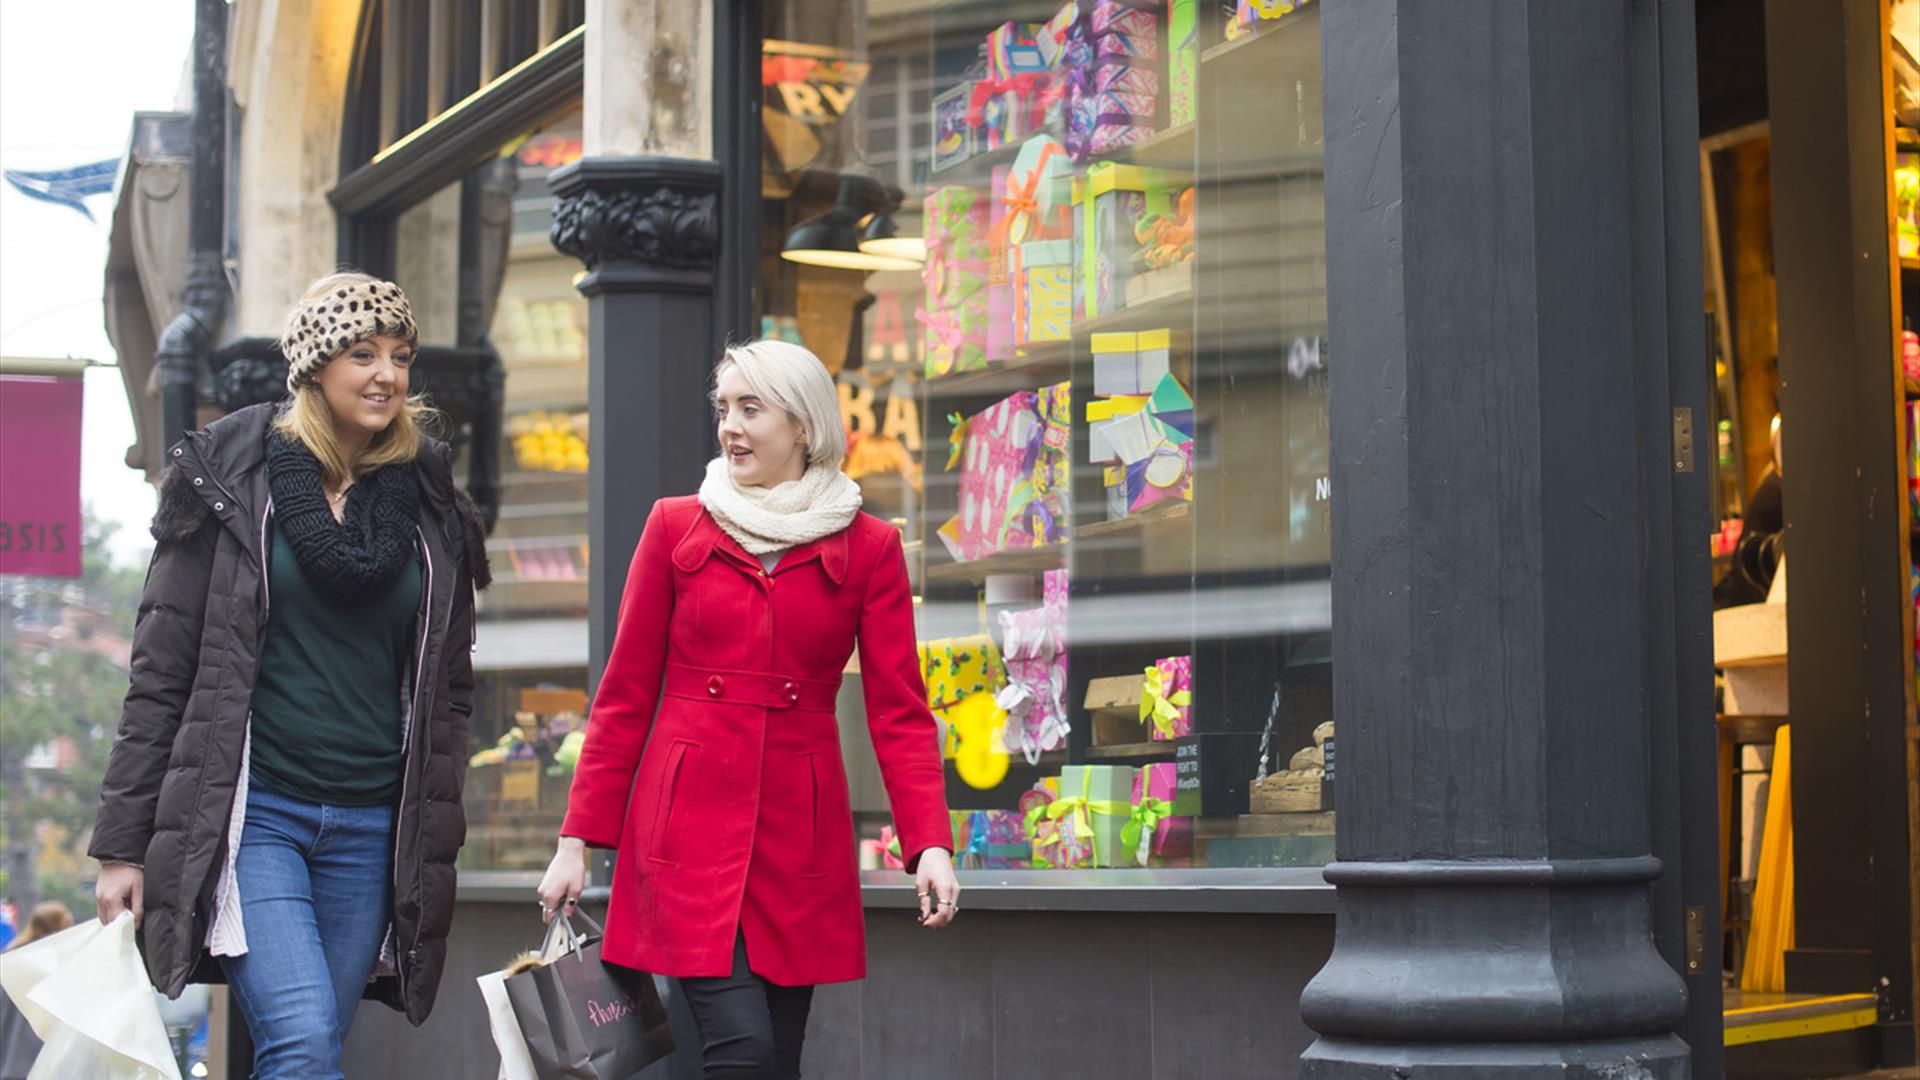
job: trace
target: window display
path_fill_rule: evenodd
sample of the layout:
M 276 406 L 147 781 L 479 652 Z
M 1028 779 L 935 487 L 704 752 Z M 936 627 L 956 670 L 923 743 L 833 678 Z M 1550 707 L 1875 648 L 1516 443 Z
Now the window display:
M 803 341 L 835 371 L 867 510 L 903 529 L 917 590 L 922 663 L 947 762 L 955 846 L 963 866 L 990 870 L 1321 865 L 1333 854 L 1326 328 L 1318 8 L 1305 0 L 1203 5 L 1196 0 L 1117 0 L 990 6 L 950 3 L 835 6 L 814 0 L 768 5 L 764 112 L 783 137 L 763 158 L 762 331 Z M 884 798 L 855 777 L 865 867 L 887 866 L 890 832 Z M 863 238 L 830 261 L 811 249 L 827 232 L 805 226 L 828 213 L 852 213 Z M 921 251 L 892 246 L 870 263 L 868 237 L 919 235 Z M 836 111 L 797 116 L 791 106 L 832 88 Z
M 499 430 L 499 516 L 487 543 L 495 581 L 479 600 L 475 647 L 475 702 L 470 724 L 465 802 L 470 834 L 459 859 L 462 869 L 533 870 L 545 867 L 563 814 L 572 765 L 587 716 L 588 435 L 586 301 L 572 285 L 579 263 L 555 251 L 548 237 L 555 201 L 546 184 L 548 173 L 582 154 L 578 110 L 560 116 L 504 147 L 498 155 L 395 219 L 395 279 L 424 304 L 423 343 L 496 356 L 505 394 Z

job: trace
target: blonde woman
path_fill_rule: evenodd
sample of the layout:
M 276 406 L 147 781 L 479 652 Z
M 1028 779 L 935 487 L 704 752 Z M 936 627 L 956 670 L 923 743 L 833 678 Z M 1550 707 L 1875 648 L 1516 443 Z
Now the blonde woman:
M 863 978 L 866 968 L 864 925 L 849 799 L 834 708 L 842 673 L 857 643 L 869 729 L 926 929 L 947 927 L 959 909 L 941 760 L 918 664 L 910 588 L 900 535 L 892 526 L 860 511 L 860 488 L 839 469 L 847 446 L 832 378 L 815 355 L 794 344 L 764 341 L 731 347 L 717 368 L 713 402 L 721 455 L 710 463 L 698 495 L 656 502 L 632 560 L 612 652 L 597 691 L 556 854 L 538 891 L 546 914 L 576 901 L 584 881 L 584 847 L 618 849 L 603 951 L 605 960 L 678 978 L 701 1032 L 706 1078 L 748 1080 L 797 1078 L 813 985 Z
M 460 801 L 472 689 L 470 649 L 475 591 L 489 582 L 482 525 L 451 477 L 449 448 L 420 431 L 427 406 L 409 392 L 418 331 L 400 287 L 356 272 L 321 278 L 294 307 L 282 338 L 290 402 L 245 408 L 189 435 L 170 452 L 153 531 L 157 543 L 134 634 L 131 684 L 104 784 L 90 853 L 103 864 L 95 895 L 103 922 L 130 908 L 138 921 L 149 973 L 157 989 L 176 997 L 188 981 L 229 981 L 256 1047 L 253 1077 L 339 1078 L 341 1046 L 363 992 L 424 1023 L 436 997 L 454 899 L 454 861 L 466 828 Z

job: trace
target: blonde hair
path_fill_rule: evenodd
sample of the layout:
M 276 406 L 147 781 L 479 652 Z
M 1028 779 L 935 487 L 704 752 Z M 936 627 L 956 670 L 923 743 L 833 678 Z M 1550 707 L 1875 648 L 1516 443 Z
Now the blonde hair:
M 33 908 L 23 931 L 8 947 L 9 951 L 54 934 L 69 928 L 73 922 L 69 909 L 61 902 L 49 900 L 41 902 Z
M 419 455 L 424 427 L 438 423 L 439 415 L 422 394 L 408 394 L 398 416 L 350 462 L 341 449 L 324 391 L 311 379 L 298 386 L 273 420 L 273 429 L 284 437 L 299 441 L 317 459 L 324 481 L 334 484 L 375 470 L 387 464 L 410 462 Z M 377 283 L 379 279 L 359 271 L 343 270 L 325 275 L 314 282 L 292 309 L 289 319 L 289 333 L 302 313 L 324 296 L 343 288 Z M 408 337 L 408 345 L 417 350 L 417 337 Z
M 730 366 L 738 369 L 751 390 L 764 401 L 787 412 L 801 430 L 807 449 L 808 467 L 829 466 L 838 468 L 847 452 L 847 436 L 840 416 L 838 392 L 831 374 L 815 354 L 801 345 L 775 340 L 758 340 L 729 346 L 714 371 L 715 388 L 710 396 L 717 400 L 719 378 Z

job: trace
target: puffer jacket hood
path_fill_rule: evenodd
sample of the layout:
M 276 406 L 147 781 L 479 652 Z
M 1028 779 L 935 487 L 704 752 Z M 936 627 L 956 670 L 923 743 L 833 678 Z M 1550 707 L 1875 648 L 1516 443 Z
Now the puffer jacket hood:
M 173 997 L 189 982 L 222 982 L 221 970 L 205 946 L 234 803 L 253 686 L 266 628 L 265 541 L 270 504 L 264 454 L 274 406 L 257 404 L 224 417 L 171 448 L 153 526 L 156 545 L 136 623 L 129 692 L 105 778 L 89 853 L 99 860 L 135 863 L 145 868 L 142 948 L 154 986 Z M 461 800 L 471 699 L 474 591 L 490 582 L 479 515 L 452 479 L 451 450 L 429 439 L 415 463 L 421 493 L 418 548 L 423 574 L 423 605 L 414 630 L 418 646 L 410 665 L 409 735 L 391 870 L 394 973 L 375 979 L 367 992 L 421 1024 L 432 1011 L 454 905 L 455 858 L 466 834 Z

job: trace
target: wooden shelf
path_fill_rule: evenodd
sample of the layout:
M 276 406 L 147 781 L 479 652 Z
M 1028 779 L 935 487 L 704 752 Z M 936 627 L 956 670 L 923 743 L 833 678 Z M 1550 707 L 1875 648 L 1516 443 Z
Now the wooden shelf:
M 1161 523 L 1183 521 L 1191 516 L 1192 504 L 1185 500 L 1169 500 L 1156 505 L 1144 511 L 1121 518 L 1081 526 L 1075 529 L 1076 538 L 1085 539 L 1124 534 L 1144 530 Z
M 1067 341 L 1036 343 L 1011 362 L 995 364 L 989 367 L 925 380 L 926 394 L 929 399 L 1003 397 L 1021 390 L 1030 390 L 1046 384 L 1065 380 L 1071 372 L 1071 344 Z
M 1192 172 L 1196 165 L 1195 138 L 1197 124 L 1191 121 L 1158 132 L 1142 141 L 1123 148 L 1106 156 L 1112 160 L 1129 162 L 1137 166 Z
M 1245 814 L 1232 817 L 1204 816 L 1195 820 L 1195 834 L 1197 838 L 1253 837 L 1276 837 L 1318 835 L 1331 836 L 1334 832 L 1334 811 L 1306 811 L 1289 813 Z
M 1163 325 L 1172 328 L 1183 328 L 1192 326 L 1193 291 L 1189 289 L 1171 293 L 1144 304 L 1127 307 L 1075 324 L 1072 331 L 1076 339 L 1087 338 L 1097 333 L 1150 329 Z
M 987 576 L 998 574 L 1037 574 L 1046 570 L 1057 569 L 1064 564 L 1065 550 L 1063 545 L 1056 544 L 1042 547 L 1006 551 L 978 559 L 927 566 L 924 571 L 926 579 L 937 581 L 982 583 Z
M 1788 717 L 1779 715 L 1737 714 L 1720 714 L 1716 717 L 1718 729 L 1730 735 L 1738 744 L 1769 744 L 1775 741 L 1778 728 L 1788 722 Z
M 1899 260 L 1901 269 L 1903 273 L 1920 273 L 1920 258 L 1904 257 Z
M 1084 753 L 1087 758 L 1097 760 L 1132 760 L 1171 759 L 1178 744 L 1173 741 L 1149 741 L 1145 742 L 1089 746 Z

